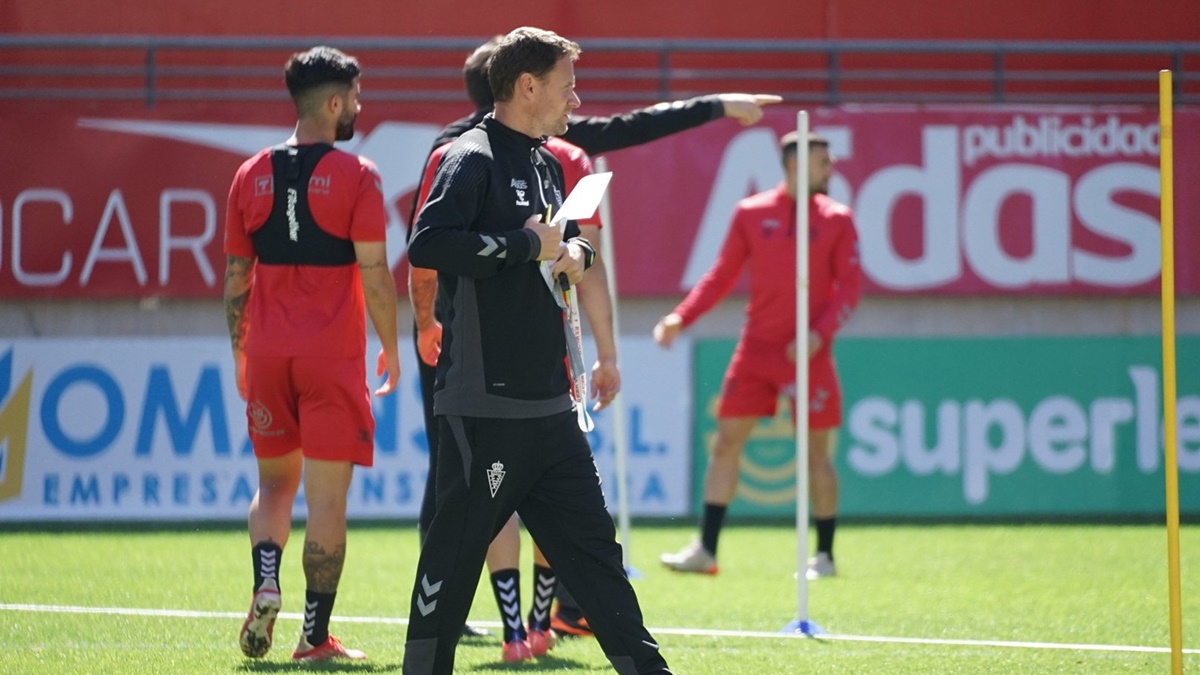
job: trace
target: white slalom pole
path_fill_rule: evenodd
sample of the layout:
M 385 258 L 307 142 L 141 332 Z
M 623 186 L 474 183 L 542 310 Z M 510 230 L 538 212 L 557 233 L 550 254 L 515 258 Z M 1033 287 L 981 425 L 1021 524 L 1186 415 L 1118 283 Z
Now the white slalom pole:
M 626 431 L 626 410 L 623 398 L 619 393 L 610 405 L 613 418 L 614 448 L 617 486 L 617 508 L 618 524 L 623 553 L 623 563 L 628 576 L 636 576 L 630 564 L 631 538 L 631 524 L 628 501 L 628 437 Z M 605 275 L 611 302 L 613 332 L 618 355 L 621 354 L 620 342 L 621 336 L 618 307 L 618 296 L 615 275 L 616 264 L 609 193 L 606 193 L 599 206 L 600 217 L 603 224 L 600 232 L 601 242 L 601 251 L 605 264 Z M 595 160 L 596 173 L 603 173 L 608 171 L 605 159 L 600 157 Z
M 797 619 L 785 628 L 783 632 L 800 633 L 811 636 L 823 632 L 808 616 L 808 582 L 807 578 L 809 505 L 808 436 L 808 323 L 809 270 L 808 251 L 809 214 L 808 181 L 808 144 L 809 124 L 808 113 L 802 110 L 797 113 L 797 127 L 798 141 L 796 155 L 797 188 L 796 211 L 796 327 L 795 390 L 796 481 Z

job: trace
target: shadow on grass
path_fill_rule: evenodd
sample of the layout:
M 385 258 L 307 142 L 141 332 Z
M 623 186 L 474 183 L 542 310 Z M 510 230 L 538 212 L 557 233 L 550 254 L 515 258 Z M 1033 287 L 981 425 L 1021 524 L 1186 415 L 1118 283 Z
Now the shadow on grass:
M 237 669 L 242 672 L 253 673 L 297 672 L 332 672 L 355 673 L 376 673 L 397 672 L 401 671 L 401 664 L 395 663 L 385 663 L 339 660 L 332 660 L 321 662 L 304 662 L 244 661 Z
M 594 669 L 592 664 L 574 659 L 559 657 L 549 653 L 533 660 L 519 663 L 507 663 L 501 660 L 490 663 L 476 664 L 467 668 L 468 671 L 493 670 L 500 668 L 511 669 L 514 673 L 525 672 L 532 670 L 539 672 L 544 670 L 577 672 Z M 610 673 L 610 667 L 606 664 L 600 670 Z

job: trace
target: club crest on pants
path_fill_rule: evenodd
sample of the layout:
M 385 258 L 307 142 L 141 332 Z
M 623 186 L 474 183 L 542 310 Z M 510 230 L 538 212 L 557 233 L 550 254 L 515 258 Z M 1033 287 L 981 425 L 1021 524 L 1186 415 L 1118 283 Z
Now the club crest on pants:
M 487 471 L 488 482 L 491 494 L 494 499 L 498 490 L 505 475 L 504 465 L 500 462 L 494 462 Z

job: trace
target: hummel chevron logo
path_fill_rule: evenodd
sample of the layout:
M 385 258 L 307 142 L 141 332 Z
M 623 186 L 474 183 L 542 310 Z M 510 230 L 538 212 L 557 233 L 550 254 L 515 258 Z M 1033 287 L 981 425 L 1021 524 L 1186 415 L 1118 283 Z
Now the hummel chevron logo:
M 277 576 L 278 565 L 277 552 L 273 551 L 265 551 L 261 553 L 260 564 L 260 572 L 263 577 L 274 578 Z
M 553 597 L 552 593 L 554 584 L 552 582 L 547 586 L 543 586 L 540 579 L 537 590 L 535 594 L 533 615 L 535 621 L 540 622 L 544 621 L 547 616 Z
M 521 627 L 521 620 L 519 616 L 514 616 L 510 615 L 506 622 L 509 628 L 515 631 Z M 516 612 L 517 608 L 514 606 L 511 612 Z M 507 610 L 508 608 L 504 608 Z
M 479 256 L 486 257 L 490 256 L 498 250 L 501 251 L 495 257 L 502 259 L 506 258 L 506 249 L 501 250 L 502 246 L 501 242 L 491 236 L 485 235 L 481 235 L 481 239 L 485 242 L 485 247 L 476 253 Z
M 433 600 L 427 604 L 426 604 L 421 596 L 418 596 L 417 601 L 417 606 L 422 616 L 427 616 L 435 610 L 438 600 Z
M 306 600 L 302 632 L 306 636 L 311 634 L 315 626 L 315 614 L 318 603 L 314 601 L 310 602 Z
M 425 594 L 432 596 L 438 592 L 442 586 L 442 580 L 431 585 L 428 580 L 427 575 L 422 575 L 422 586 Z
M 506 581 L 497 581 L 495 582 L 498 587 L 504 590 L 509 590 L 513 589 L 516 581 L 515 577 L 509 579 Z
M 556 579 L 554 578 L 539 577 L 537 584 L 537 591 L 538 595 L 548 595 L 552 593 L 556 584 Z
M 435 583 L 431 584 L 428 579 L 427 575 L 422 575 L 421 586 L 423 592 L 418 594 L 416 602 L 418 610 L 424 617 L 436 610 L 437 600 L 432 598 L 433 595 L 437 594 L 442 586 L 443 581 L 439 581 Z M 428 596 L 432 599 L 427 604 L 424 598 Z
M 504 466 L 501 462 L 495 462 L 487 472 L 489 486 L 492 498 L 495 497 L 505 475 Z
M 511 603 L 515 601 L 517 597 L 517 593 L 515 589 L 507 592 L 503 592 L 499 593 L 499 597 L 506 603 Z

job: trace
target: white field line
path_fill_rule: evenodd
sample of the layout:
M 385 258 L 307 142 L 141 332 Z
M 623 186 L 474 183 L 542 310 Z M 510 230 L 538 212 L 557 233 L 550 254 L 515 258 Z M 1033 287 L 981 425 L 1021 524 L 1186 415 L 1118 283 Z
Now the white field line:
M 812 637 L 797 633 L 682 628 L 648 628 L 653 634 L 711 637 L 729 637 L 755 639 L 807 639 L 888 644 L 899 644 L 1063 650 L 1109 652 L 1170 653 L 1169 647 L 1125 645 L 1084 644 L 988 640 L 921 638 L 827 634 Z M 179 618 L 243 619 L 245 614 L 241 612 L 221 612 L 163 609 L 96 607 L 0 603 L 0 611 L 48 613 L 97 614 L 128 616 L 145 616 Z M 353 623 L 407 625 L 408 618 L 333 616 L 332 620 L 341 623 Z M 472 625 L 493 628 L 501 626 L 499 621 L 472 621 Z M 278 617 L 290 620 L 302 620 L 304 615 L 297 613 L 281 612 Z M 1200 649 L 1183 649 L 1186 654 L 1200 654 Z

